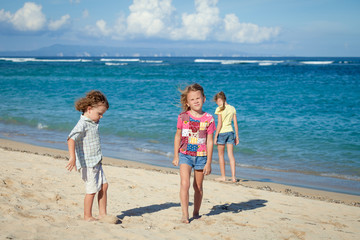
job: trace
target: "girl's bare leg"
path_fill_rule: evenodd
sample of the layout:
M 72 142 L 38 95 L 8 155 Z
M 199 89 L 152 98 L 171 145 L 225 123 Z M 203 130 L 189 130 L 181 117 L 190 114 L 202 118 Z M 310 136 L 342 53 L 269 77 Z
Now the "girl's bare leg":
M 182 217 L 181 221 L 184 223 L 189 223 L 189 213 L 188 209 L 189 205 L 189 197 L 190 179 L 192 167 L 186 164 L 181 164 L 180 167 L 180 182 L 181 180 L 180 187 L 180 199 L 182 211 Z
M 203 195 L 203 181 L 204 177 L 203 170 L 195 170 L 194 173 L 194 180 L 193 184 L 194 192 L 194 203 L 193 218 L 196 219 L 200 217 L 199 212 L 201 206 Z
M 94 197 L 95 197 L 95 193 L 91 194 L 86 194 L 84 200 L 84 220 L 89 221 L 97 220 L 92 216 L 92 208 Z
M 103 184 L 101 189 L 98 194 L 98 199 L 99 213 L 99 217 L 102 218 L 106 216 L 107 214 L 107 195 L 108 183 L 104 183 L 106 184 Z
M 236 182 L 236 174 L 235 159 L 233 151 L 234 145 L 232 144 L 227 144 L 227 148 L 228 156 L 230 164 L 231 171 L 232 177 L 232 182 Z
M 224 181 L 226 180 L 225 171 L 225 161 L 224 157 L 225 151 L 225 145 L 223 144 L 217 144 L 218 148 L 219 164 L 221 173 L 221 177 L 216 180 Z

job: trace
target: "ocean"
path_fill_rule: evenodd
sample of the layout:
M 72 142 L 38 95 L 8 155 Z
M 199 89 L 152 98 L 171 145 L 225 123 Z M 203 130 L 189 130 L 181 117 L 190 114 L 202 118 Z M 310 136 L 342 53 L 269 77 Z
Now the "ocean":
M 0 137 L 58 149 L 67 149 L 66 140 L 68 134 L 78 121 L 81 114 L 74 109 L 74 101 L 93 89 L 98 89 L 107 96 L 110 106 L 100 123 L 102 149 L 105 156 L 151 164 L 158 166 L 172 167 L 173 145 L 177 116 L 181 112 L 178 89 L 195 82 L 201 84 L 205 88 L 206 101 L 202 110 L 214 114 L 216 107 L 213 97 L 218 91 L 224 91 L 230 104 L 236 108 L 239 128 L 240 144 L 235 147 L 237 177 L 250 180 L 281 183 L 296 186 L 360 195 L 360 58 L 254 57 L 250 58 L 202 57 L 119 57 L 44 58 L 34 57 L 22 58 L 2 57 L 0 61 L 1 104 L 0 127 Z M 214 174 L 219 174 L 217 151 L 215 146 L 212 168 Z M 230 176 L 230 168 L 227 164 L 227 176 Z

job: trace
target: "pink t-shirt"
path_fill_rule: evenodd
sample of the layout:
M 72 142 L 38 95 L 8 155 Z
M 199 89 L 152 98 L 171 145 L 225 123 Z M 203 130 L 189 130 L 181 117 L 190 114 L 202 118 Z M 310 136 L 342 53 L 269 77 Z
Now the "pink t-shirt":
M 207 156 L 206 145 L 207 134 L 212 134 L 216 128 L 214 119 L 212 115 L 205 112 L 201 118 L 193 117 L 189 111 L 179 114 L 177 124 L 177 128 L 182 130 L 181 140 L 179 152 L 187 155 L 194 156 Z

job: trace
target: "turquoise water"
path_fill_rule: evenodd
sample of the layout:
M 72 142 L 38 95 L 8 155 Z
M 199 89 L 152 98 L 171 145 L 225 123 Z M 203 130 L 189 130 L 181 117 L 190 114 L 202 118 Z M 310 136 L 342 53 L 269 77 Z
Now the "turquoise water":
M 110 109 L 105 114 L 100 126 L 104 155 L 114 157 L 170 167 L 173 153 L 173 139 L 176 128 L 176 116 L 180 113 L 178 88 L 197 81 L 204 87 L 207 100 L 204 106 L 204 110 L 213 114 L 216 106 L 212 99 L 216 92 L 223 90 L 226 94 L 229 103 L 237 109 L 240 143 L 235 149 L 238 177 L 323 189 L 360 195 L 360 58 L 260 58 L 42 58 L 0 58 L 0 70 L 1 96 L 0 137 L 29 142 L 35 144 L 66 149 L 66 137 L 78 120 L 80 115 L 73 107 L 75 100 L 91 89 L 98 89 L 105 93 L 110 103 Z M 215 150 L 213 167 L 215 173 L 219 173 L 217 162 L 217 154 Z

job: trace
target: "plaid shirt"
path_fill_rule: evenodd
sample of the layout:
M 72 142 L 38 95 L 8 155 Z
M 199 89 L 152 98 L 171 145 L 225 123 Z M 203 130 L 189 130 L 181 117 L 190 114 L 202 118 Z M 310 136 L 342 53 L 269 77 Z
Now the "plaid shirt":
M 93 167 L 97 164 L 102 160 L 102 155 L 100 143 L 99 129 L 99 124 L 86 117 L 81 115 L 80 119 L 76 125 L 70 133 L 68 139 L 72 138 L 75 142 L 76 164 L 77 169 L 88 167 Z

